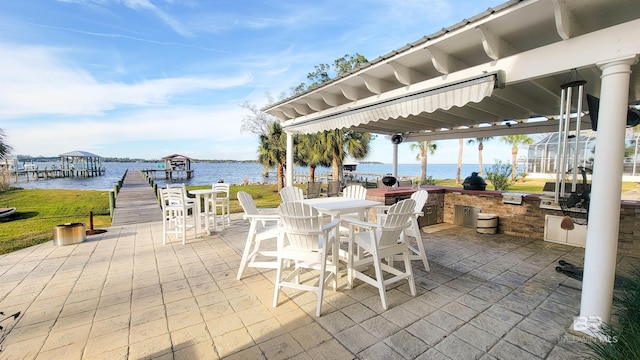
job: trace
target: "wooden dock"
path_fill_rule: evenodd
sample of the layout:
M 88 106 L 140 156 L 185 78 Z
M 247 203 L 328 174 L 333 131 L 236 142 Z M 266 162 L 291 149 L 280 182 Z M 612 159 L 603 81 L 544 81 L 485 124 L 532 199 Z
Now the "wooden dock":
M 69 178 L 80 177 L 85 178 L 101 176 L 105 175 L 106 171 L 104 167 L 89 169 L 79 168 L 75 169 L 54 167 L 45 167 L 41 169 L 37 168 L 26 170 L 15 170 L 10 172 L 12 177 L 17 183 L 22 176 L 26 182 L 46 179 Z
M 159 179 L 157 178 L 169 180 L 178 179 L 189 179 L 193 178 L 194 174 L 194 170 L 158 169 L 147 169 L 143 170 L 140 170 L 148 176 L 153 179 Z
M 155 192 L 147 181 L 140 172 L 129 170 L 126 174 L 121 187 L 116 197 L 115 206 L 112 221 L 112 226 L 118 226 L 151 222 L 162 221 L 162 211 Z

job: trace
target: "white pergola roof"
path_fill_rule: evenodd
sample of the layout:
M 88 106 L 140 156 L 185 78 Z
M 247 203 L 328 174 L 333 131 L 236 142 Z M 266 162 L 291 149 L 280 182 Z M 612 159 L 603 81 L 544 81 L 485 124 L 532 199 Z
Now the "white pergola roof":
M 387 135 L 402 134 L 408 141 L 483 137 L 487 136 L 557 131 L 560 100 L 560 85 L 567 81 L 572 69 L 577 69 L 579 77 L 587 81 L 584 92 L 599 97 L 601 72 L 597 65 L 620 58 L 634 56 L 640 53 L 640 2 L 636 0 L 517 0 L 508 2 L 380 57 L 346 75 L 263 109 L 281 121 L 285 130 L 290 133 L 309 133 L 338 128 L 345 128 Z M 638 104 L 640 92 L 640 65 L 632 65 L 628 104 Z M 583 120 L 582 129 L 590 129 L 590 120 L 587 115 Z

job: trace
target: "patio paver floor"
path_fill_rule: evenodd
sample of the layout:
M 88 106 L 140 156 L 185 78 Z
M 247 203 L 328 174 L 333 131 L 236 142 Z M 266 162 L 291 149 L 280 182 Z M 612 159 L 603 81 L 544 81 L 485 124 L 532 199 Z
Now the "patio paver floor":
M 566 331 L 579 309 L 581 283 L 556 272 L 555 265 L 560 258 L 582 263 L 584 249 L 503 235 L 483 235 L 472 229 L 442 224 L 431 228 L 423 235 L 431 268 L 430 273 L 414 262 L 418 295 L 411 298 L 407 283 L 400 283 L 388 290 L 389 310 L 383 311 L 376 289 L 358 281 L 352 290 L 345 290 L 346 279 L 340 279 L 338 292 L 326 290 L 321 317 L 315 318 L 315 294 L 286 290 L 277 308 L 272 307 L 274 272 L 249 269 L 241 282 L 235 279 L 248 226 L 239 214 L 234 214 L 231 225 L 216 234 L 190 239 L 184 247 L 177 239 L 163 247 L 161 222 L 109 228 L 106 233 L 91 236 L 82 244 L 56 247 L 50 242 L 0 256 L 0 310 L 8 314 L 21 311 L 23 315 L 6 340 L 0 359 L 199 359 L 414 359 L 580 359 L 589 357 L 588 347 Z M 640 259 L 620 257 L 619 274 L 640 267 Z

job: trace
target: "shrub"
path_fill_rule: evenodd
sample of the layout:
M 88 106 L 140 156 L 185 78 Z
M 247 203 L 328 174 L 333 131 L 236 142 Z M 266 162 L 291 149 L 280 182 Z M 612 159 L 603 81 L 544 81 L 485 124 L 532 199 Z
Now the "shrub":
M 614 302 L 617 307 L 616 315 L 618 320 L 614 323 L 605 325 L 603 329 L 603 335 L 612 341 L 598 341 L 588 342 L 589 346 L 596 356 L 602 359 L 640 359 L 640 271 L 636 271 L 632 277 L 622 282 L 614 297 Z
M 7 171 L 3 172 L 0 172 L 0 192 L 3 192 L 9 190 L 10 186 L 10 173 Z
M 425 181 L 420 181 L 422 180 L 418 177 L 414 178 L 412 182 L 414 186 L 427 185 L 434 185 L 436 184 L 436 180 L 431 176 L 428 176 Z
M 512 183 L 511 177 L 512 167 L 509 163 L 504 163 L 500 160 L 494 160 L 496 161 L 494 165 L 490 167 L 485 168 L 486 176 L 487 180 L 491 182 L 495 189 L 499 191 L 503 191 L 507 190 Z

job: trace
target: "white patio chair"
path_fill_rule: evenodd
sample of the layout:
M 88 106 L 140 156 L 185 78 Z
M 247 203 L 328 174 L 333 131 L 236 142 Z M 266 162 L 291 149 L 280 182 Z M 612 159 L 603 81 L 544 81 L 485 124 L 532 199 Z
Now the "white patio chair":
M 349 185 L 342 191 L 343 197 L 354 199 L 366 199 L 367 191 L 367 190 L 364 186 L 360 185 Z
M 188 205 L 194 205 L 195 203 L 195 199 L 188 196 L 188 193 L 186 189 L 186 185 L 184 183 L 174 184 L 167 183 L 166 186 L 167 189 L 181 189 L 182 192 L 184 196 L 185 203 Z
M 278 208 L 282 223 L 282 227 L 278 241 L 278 253 L 273 306 L 277 307 L 280 289 L 286 287 L 315 292 L 317 296 L 316 316 L 320 316 L 324 289 L 328 282 L 333 281 L 333 289 L 337 289 L 337 266 L 338 262 L 335 243 L 337 235 L 336 230 L 340 222 L 339 218 L 326 225 L 322 226 L 322 218 L 316 210 L 308 205 L 300 202 L 284 202 Z M 301 272 L 306 269 L 311 270 L 319 270 L 319 275 L 316 283 L 311 284 L 307 282 L 316 282 L 316 277 L 300 282 Z M 292 264 L 294 269 L 288 268 L 287 264 Z M 289 270 L 289 274 L 283 274 Z
M 416 202 L 410 198 L 399 202 L 389 208 L 383 223 L 372 223 L 351 219 L 343 220 L 349 223 L 349 234 L 350 238 L 349 253 L 354 254 L 353 245 L 357 246 L 361 258 L 354 260 L 354 256 L 350 256 L 348 261 L 349 285 L 352 286 L 353 279 L 356 278 L 378 288 L 383 308 L 387 310 L 386 291 L 386 286 L 404 280 L 408 281 L 412 296 L 416 295 L 415 283 L 408 248 L 406 242 L 399 241 L 401 234 L 410 224 L 409 219 L 413 214 Z M 396 255 L 401 253 L 404 261 L 404 271 L 400 270 L 382 262 L 382 260 Z M 375 272 L 375 279 L 362 272 L 363 267 L 373 264 Z M 393 275 L 385 279 L 383 272 Z M 357 226 L 360 231 L 355 231 Z
M 240 191 L 236 194 L 240 204 L 244 211 L 244 219 L 249 220 L 250 225 L 237 276 L 237 280 L 241 280 L 243 272 L 249 267 L 275 269 L 277 266 L 276 257 L 278 252 L 275 250 L 278 233 L 278 224 L 280 217 L 276 209 L 258 209 L 251 195 L 243 191 Z M 273 242 L 272 246 L 272 250 L 265 250 L 262 243 L 267 241 Z M 256 260 L 259 255 L 260 259 Z
M 411 226 L 405 229 L 399 241 L 406 241 L 410 252 L 410 260 L 420 260 L 422 261 L 426 271 L 430 271 L 430 268 L 421 235 L 420 228 L 418 222 L 418 218 L 424 215 L 423 209 L 428 199 L 428 192 L 425 190 L 418 190 L 411 195 L 411 197 L 416 203 L 413 216 L 409 220 Z M 386 215 L 385 213 L 389 208 L 389 206 L 376 207 L 378 221 L 379 223 L 383 222 Z M 415 238 L 416 243 L 415 247 L 408 241 L 407 236 Z M 400 256 L 396 256 L 393 258 L 389 259 L 391 266 L 393 261 L 394 260 L 401 260 Z
M 304 195 L 303 190 L 295 186 L 284 186 L 280 191 L 280 195 L 283 203 L 303 200 L 304 199 Z
M 210 205 L 212 210 L 217 212 L 218 208 L 220 209 L 221 216 L 223 227 L 226 219 L 226 225 L 230 225 L 230 184 L 226 183 L 212 183 L 212 189 L 221 191 L 210 198 Z
M 189 209 L 194 213 L 194 204 L 187 204 L 184 199 L 184 194 L 182 189 L 178 188 L 170 188 L 166 189 L 160 189 L 162 211 L 163 213 L 163 245 L 166 245 L 168 234 L 173 234 L 180 239 L 181 236 L 183 245 L 186 244 L 187 230 L 193 229 L 195 238 L 197 235 L 197 230 L 195 226 L 195 217 L 188 215 Z
M 353 199 L 358 199 L 362 200 L 366 199 L 367 190 L 364 186 L 360 185 L 349 185 L 343 189 L 342 196 L 346 198 Z M 345 218 L 351 218 L 360 220 L 364 219 L 359 218 L 359 214 L 347 214 L 342 216 Z M 345 236 L 349 229 L 343 226 L 340 230 Z

